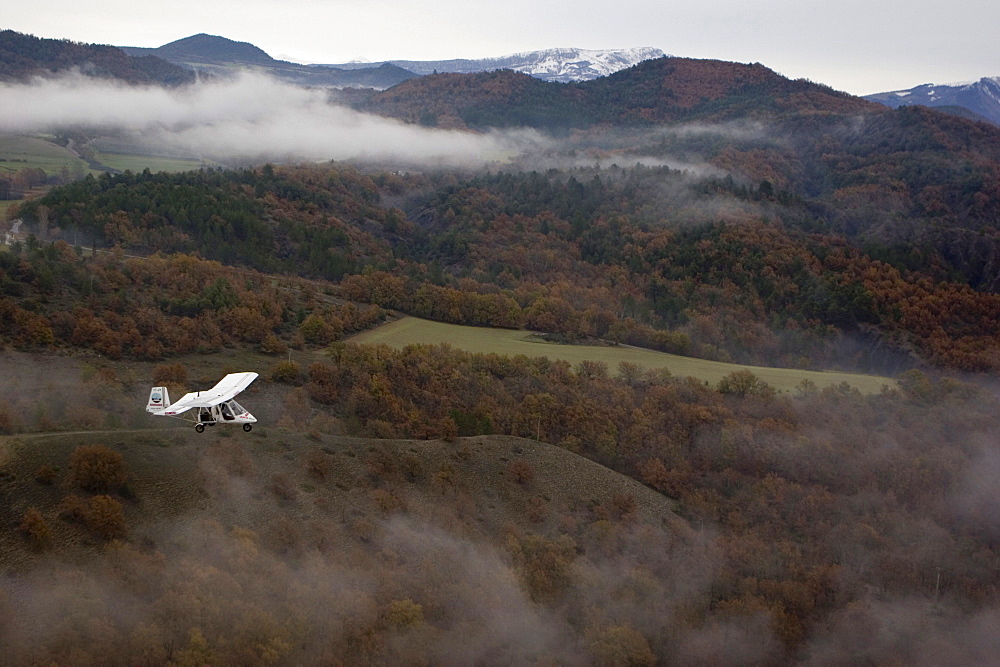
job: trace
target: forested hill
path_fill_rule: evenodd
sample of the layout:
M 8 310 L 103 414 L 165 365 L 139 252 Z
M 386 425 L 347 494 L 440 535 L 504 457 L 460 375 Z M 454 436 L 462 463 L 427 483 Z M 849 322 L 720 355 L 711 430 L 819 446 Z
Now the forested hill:
M 700 119 L 716 120 L 747 116 L 801 113 L 878 113 L 886 110 L 882 106 L 815 83 L 789 80 L 760 64 L 749 65 L 722 61 L 667 57 L 650 60 L 600 79 L 572 84 L 547 83 L 509 70 L 477 74 L 440 74 L 413 79 L 369 98 L 362 106 L 367 110 L 428 125 L 465 126 L 473 128 L 527 126 L 545 129 L 585 128 L 600 123 L 619 125 L 643 125 Z
M 11 81 L 23 81 L 33 76 L 46 76 L 76 70 L 91 76 L 117 79 L 134 84 L 154 84 L 177 85 L 194 82 L 194 73 L 155 56 L 132 57 L 115 46 L 78 43 L 67 40 L 47 39 L 19 33 L 9 30 L 0 31 L 0 80 Z
M 157 48 L 121 47 L 123 51 L 132 55 L 154 55 L 172 61 L 214 63 L 220 64 L 237 63 L 264 65 L 272 65 L 278 62 L 260 48 L 250 43 L 231 40 L 223 37 L 201 33 L 166 44 Z
M 920 107 L 893 110 L 807 81 L 790 81 L 763 66 L 663 57 L 594 81 L 576 84 L 547 83 L 509 70 L 471 75 L 445 74 L 408 81 L 358 103 L 365 109 L 424 125 L 455 128 L 535 127 L 560 137 L 565 151 L 608 157 L 623 166 L 643 156 L 671 163 L 706 164 L 730 174 L 740 184 L 778 189 L 808 205 L 813 230 L 842 234 L 880 259 L 991 291 L 1000 291 L 1000 131 L 994 126 Z
M 155 56 L 189 70 L 225 77 L 241 71 L 254 71 L 282 79 L 296 85 L 344 88 L 384 89 L 418 75 L 389 63 L 347 70 L 331 67 L 313 67 L 274 59 L 261 49 L 249 43 L 235 41 L 224 37 L 202 33 L 174 41 L 156 48 L 121 47 L 123 51 L 134 56 Z
M 728 178 L 700 179 L 670 168 L 589 169 L 484 175 L 459 182 L 449 174 L 406 177 L 389 174 L 367 176 L 346 167 L 316 166 L 170 175 L 145 173 L 84 179 L 24 204 L 21 215 L 51 236 L 94 238 L 101 246 L 118 245 L 130 251 L 187 252 L 272 272 L 291 272 L 339 280 L 342 296 L 428 318 L 464 324 L 532 328 L 569 340 L 597 338 L 714 359 L 778 365 L 896 372 L 916 359 L 969 370 L 998 369 L 1000 295 L 974 291 L 968 284 L 879 259 L 839 235 L 810 229 L 819 224 L 805 201 L 770 185 L 747 188 Z M 23 272 L 16 261 L 4 267 L 0 283 L 8 296 L 31 295 L 32 289 L 16 286 Z M 379 204 L 391 198 L 404 204 L 404 210 Z

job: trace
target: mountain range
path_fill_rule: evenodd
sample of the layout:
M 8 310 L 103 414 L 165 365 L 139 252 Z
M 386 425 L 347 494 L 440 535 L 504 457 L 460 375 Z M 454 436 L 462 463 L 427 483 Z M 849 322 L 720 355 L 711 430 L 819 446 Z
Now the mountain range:
M 574 48 L 560 48 L 529 52 L 494 58 L 429 61 L 399 60 L 371 63 L 315 64 L 307 65 L 275 59 L 254 45 L 217 36 L 199 34 L 172 42 L 157 48 L 120 47 L 132 56 L 153 55 L 186 68 L 222 74 L 238 67 L 263 70 L 298 84 L 384 89 L 414 76 L 438 73 L 471 73 L 507 69 L 531 75 L 542 80 L 564 82 L 591 80 L 625 69 L 645 60 L 665 56 L 659 48 L 640 48 L 604 50 L 589 50 Z
M 154 48 L 124 46 L 120 49 L 131 56 L 155 56 L 175 65 L 201 73 L 223 76 L 230 75 L 233 71 L 246 70 L 263 72 L 298 85 L 334 87 L 385 89 L 418 75 L 391 64 L 370 65 L 348 70 L 332 67 L 312 67 L 275 59 L 255 45 L 206 34 L 198 34 Z
M 560 82 L 586 81 L 605 76 L 648 60 L 663 57 L 665 52 L 657 48 L 642 47 L 626 49 L 592 50 L 573 48 L 557 48 L 519 53 L 501 57 L 477 59 L 458 59 L 431 61 L 395 60 L 375 64 L 392 64 L 419 75 L 427 75 L 435 73 L 474 73 L 504 69 L 527 74 L 542 80 Z M 354 62 L 330 65 L 312 65 L 312 67 L 332 67 L 346 70 L 369 67 L 373 64 Z
M 866 96 L 866 98 L 893 108 L 904 106 L 920 105 L 935 108 L 980 120 L 987 120 L 995 124 L 1000 124 L 1000 77 L 984 77 L 977 81 L 937 85 L 930 83 L 920 85 L 909 89 L 878 93 Z
M 546 82 L 573 83 L 601 79 L 649 60 L 663 58 L 664 51 L 650 47 L 602 50 L 559 48 L 513 54 L 494 58 L 426 61 L 396 60 L 372 63 L 304 64 L 277 59 L 253 44 L 201 33 L 154 48 L 84 44 L 65 40 L 45 39 L 6 30 L 0 32 L 0 80 L 15 80 L 72 69 L 95 76 L 112 77 L 135 83 L 183 84 L 194 80 L 193 73 L 224 76 L 239 70 L 261 71 L 298 85 L 358 89 L 385 90 L 410 79 L 439 73 L 476 74 L 506 69 Z M 912 88 L 866 95 L 863 99 L 893 108 L 918 105 L 930 107 L 975 120 L 1000 124 L 1000 77 L 986 77 L 977 81 L 939 85 L 927 83 Z

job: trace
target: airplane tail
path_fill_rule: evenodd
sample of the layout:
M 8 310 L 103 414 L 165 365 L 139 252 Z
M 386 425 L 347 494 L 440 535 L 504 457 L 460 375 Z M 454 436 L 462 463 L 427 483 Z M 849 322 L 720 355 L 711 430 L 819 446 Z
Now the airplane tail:
M 166 409 L 171 404 L 168 391 L 166 387 L 152 387 L 146 409 L 147 411 L 153 413 Z

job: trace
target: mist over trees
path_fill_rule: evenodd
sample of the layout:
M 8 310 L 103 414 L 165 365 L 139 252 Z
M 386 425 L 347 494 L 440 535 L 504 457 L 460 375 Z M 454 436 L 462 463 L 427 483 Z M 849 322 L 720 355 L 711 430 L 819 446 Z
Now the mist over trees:
M 1000 136 L 994 128 L 922 109 L 885 110 L 805 81 L 791 82 L 762 67 L 665 58 L 590 84 L 557 87 L 510 73 L 427 77 L 356 99 L 359 105 L 415 124 L 442 128 L 541 127 L 560 139 L 491 169 L 382 168 L 331 163 L 85 177 L 17 205 L 31 235 L 0 252 L 0 358 L 12 366 L 30 355 L 72 368 L 38 383 L 0 386 L 0 506 L 7 530 L 0 534 L 0 635 L 11 664 L 385 663 L 390 664 L 979 664 L 996 656 L 1000 587 L 995 480 L 1000 464 L 998 448 Z M 355 345 L 346 339 L 399 313 L 455 323 L 539 331 L 551 342 L 635 345 L 715 360 L 889 373 L 899 382 L 877 394 L 806 382 L 781 394 L 744 369 L 714 384 L 632 366 L 462 352 L 445 345 Z M 151 383 L 182 392 L 205 381 L 199 362 L 246 363 L 265 365 L 250 397 L 262 422 L 249 434 L 154 431 L 140 406 Z
M 196 252 L 225 263 L 343 281 L 338 291 L 347 298 L 446 322 L 540 330 L 572 340 L 597 338 L 725 361 L 892 372 L 914 365 L 913 356 L 966 371 L 995 369 L 1000 296 L 950 270 L 934 246 L 927 246 L 928 265 L 913 269 L 911 260 L 894 261 L 892 248 L 831 232 L 817 233 L 816 205 L 766 179 L 755 185 L 663 167 L 587 168 L 479 175 L 458 183 L 449 175 L 367 175 L 349 167 L 295 167 L 90 177 L 56 190 L 21 207 L 26 219 L 38 219 L 43 206 L 50 231 L 70 239 L 81 236 L 134 251 Z M 173 305 L 174 314 L 196 314 L 202 307 Z

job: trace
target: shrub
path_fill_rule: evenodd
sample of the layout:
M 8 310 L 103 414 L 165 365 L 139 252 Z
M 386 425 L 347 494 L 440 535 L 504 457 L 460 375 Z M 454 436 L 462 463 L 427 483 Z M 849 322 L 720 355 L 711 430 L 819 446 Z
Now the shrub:
M 107 495 L 96 495 L 90 499 L 84 518 L 85 523 L 89 529 L 99 536 L 107 540 L 125 536 L 126 526 L 123 506 L 119 501 Z
M 155 367 L 153 371 L 153 383 L 157 385 L 171 384 L 182 385 L 186 384 L 187 380 L 187 371 L 184 365 L 180 363 L 162 364 Z
M 38 510 L 32 507 L 27 510 L 23 516 L 19 529 L 25 536 L 31 546 L 34 550 L 41 551 L 49 549 L 52 544 L 52 533 L 51 529 Z
M 59 517 L 68 521 L 81 521 L 85 518 L 88 506 L 86 500 L 79 496 L 74 494 L 64 497 L 56 509 Z
M 299 385 L 302 381 L 302 377 L 300 367 L 296 362 L 290 361 L 281 361 L 272 366 L 270 372 L 270 377 L 272 381 L 293 385 Z
M 384 617 L 391 627 L 398 628 L 411 627 L 419 624 L 424 621 L 424 613 L 421 605 L 408 598 L 401 600 L 393 600 L 389 605 Z
M 44 464 L 35 472 L 35 480 L 42 484 L 49 485 L 54 483 L 58 475 L 56 468 L 48 464 Z
M 272 355 L 284 354 L 287 350 L 287 345 L 282 341 L 273 333 L 267 333 L 264 337 L 259 346 L 259 349 L 262 353 Z
M 588 647 L 595 665 L 633 665 L 637 667 L 645 665 L 653 666 L 656 660 L 647 640 L 640 632 L 627 625 L 607 627 L 598 632 L 592 634 Z
M 103 445 L 80 445 L 71 453 L 70 462 L 71 478 L 74 484 L 88 491 L 102 493 L 119 489 L 125 482 L 127 475 L 123 456 Z
M 741 396 L 753 395 L 765 397 L 773 396 L 775 392 L 773 388 L 747 369 L 742 369 L 731 373 L 720 380 L 717 387 L 719 392 L 725 394 L 735 394 Z
M 297 492 L 291 479 L 287 474 L 281 473 L 275 473 L 270 480 L 269 489 L 280 501 L 290 502 L 295 500 L 297 496 Z
M 321 480 L 325 479 L 332 467 L 329 456 L 321 450 L 315 449 L 309 452 L 306 456 L 306 467 L 307 473 L 311 476 Z
M 336 330 L 321 317 L 315 314 L 310 314 L 303 322 L 300 326 L 299 330 L 306 342 L 312 344 L 325 345 L 331 342 L 336 337 Z
M 522 484 L 529 484 L 534 478 L 534 471 L 531 465 L 522 459 L 518 459 L 510 464 L 509 471 L 517 483 Z
M 398 498 L 390 492 L 384 489 L 376 489 L 370 493 L 372 498 L 379 510 L 385 513 L 389 513 L 400 509 L 401 504 Z

